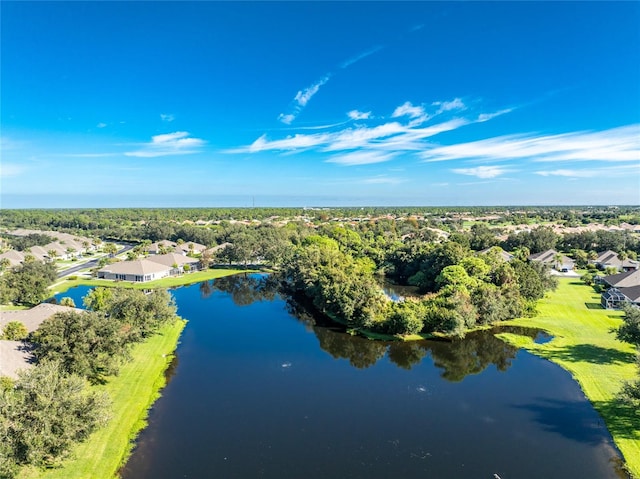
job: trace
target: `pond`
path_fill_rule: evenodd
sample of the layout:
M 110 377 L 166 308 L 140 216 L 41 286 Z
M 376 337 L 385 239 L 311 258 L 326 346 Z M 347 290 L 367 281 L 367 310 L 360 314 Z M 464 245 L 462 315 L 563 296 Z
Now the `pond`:
M 172 367 L 168 370 L 169 381 L 149 415 L 149 425 L 139 436 L 136 449 L 121 472 L 123 479 L 188 477 L 197 478 L 474 478 L 609 478 L 626 477 L 618 471 L 620 460 L 604 424 L 570 376 L 556 365 L 504 344 L 489 331 L 474 333 L 459 341 L 379 342 L 351 336 L 336 328 L 321 324 L 313 316 L 279 297 L 266 276 L 240 275 L 172 290 L 180 315 L 188 320 Z M 71 296 L 79 306 L 87 288 L 77 288 L 60 296 Z

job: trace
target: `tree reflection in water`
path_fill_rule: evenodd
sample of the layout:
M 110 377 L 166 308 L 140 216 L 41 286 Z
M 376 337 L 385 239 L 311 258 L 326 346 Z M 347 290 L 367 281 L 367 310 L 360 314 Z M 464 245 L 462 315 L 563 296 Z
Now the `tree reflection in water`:
M 348 360 L 351 365 L 359 369 L 371 367 L 387 354 L 390 362 L 401 368 L 408 370 L 419 364 L 429 354 L 435 366 L 442 370 L 441 376 L 447 380 L 455 382 L 461 381 L 468 375 L 480 373 L 492 364 L 500 371 L 507 371 L 518 350 L 495 337 L 496 333 L 506 331 L 536 338 L 540 331 L 528 328 L 496 328 L 468 333 L 464 339 L 447 340 L 401 341 L 375 341 L 348 334 L 343 327 L 332 322 L 323 316 L 315 314 L 312 307 L 304 300 L 288 297 L 286 303 L 288 312 L 299 321 L 304 323 L 317 337 L 321 348 L 334 358 Z M 236 305 L 243 306 L 259 301 L 272 301 L 278 294 L 278 283 L 274 276 L 257 274 L 241 274 L 217 279 L 200 285 L 201 294 L 206 297 L 217 291 L 228 293 Z
M 278 293 L 278 282 L 273 276 L 262 274 L 250 274 L 244 273 L 223 277 L 210 281 L 206 281 L 200 284 L 200 290 L 203 298 L 207 298 L 214 292 L 228 293 L 236 306 L 246 306 L 258 301 L 273 301 L 276 297 Z

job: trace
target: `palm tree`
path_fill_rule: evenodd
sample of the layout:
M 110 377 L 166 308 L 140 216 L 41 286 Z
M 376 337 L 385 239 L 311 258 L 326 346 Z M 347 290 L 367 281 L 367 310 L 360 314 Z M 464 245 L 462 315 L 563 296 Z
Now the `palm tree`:
M 554 257 L 554 259 L 556 270 L 560 270 L 563 262 L 563 255 L 560 253 L 555 253 L 553 259 Z

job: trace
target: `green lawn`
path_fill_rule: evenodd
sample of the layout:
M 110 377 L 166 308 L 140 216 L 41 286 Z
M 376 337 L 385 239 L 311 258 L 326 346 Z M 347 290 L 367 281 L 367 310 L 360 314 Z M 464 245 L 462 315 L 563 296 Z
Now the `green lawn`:
M 604 419 L 617 445 L 624 457 L 628 468 L 636 477 L 640 477 L 640 414 L 617 399 L 617 395 L 623 383 L 634 378 L 637 374 L 635 363 L 635 349 L 631 345 L 617 341 L 610 329 L 621 325 L 620 312 L 600 308 L 600 296 L 576 278 L 560 278 L 558 290 L 548 294 L 538 305 L 539 313 L 538 317 L 519 319 L 505 323 L 544 329 L 554 336 L 553 340 L 545 344 L 535 344 L 531 338 L 504 333 L 497 335 L 507 342 L 526 349 L 559 365 L 570 372 L 594 406 Z
M 108 392 L 113 402 L 113 415 L 107 426 L 91 435 L 88 440 L 74 448 L 72 457 L 59 468 L 44 470 L 29 468 L 22 471 L 20 479 L 112 479 L 128 456 L 132 446 L 132 440 L 146 424 L 147 411 L 151 405 L 159 396 L 159 391 L 165 384 L 164 373 L 170 361 L 185 323 L 182 319 L 163 328 L 160 334 L 154 336 L 144 343 L 136 345 L 132 353 L 133 360 L 122 367 L 118 376 L 111 378 L 105 386 L 94 386 Z
M 91 286 L 117 287 L 133 289 L 142 289 L 165 288 L 185 285 L 222 277 L 240 273 L 246 273 L 257 272 L 252 270 L 222 269 L 208 269 L 210 270 L 202 271 L 164 278 L 155 281 L 143 282 L 134 282 L 118 281 L 99 279 L 84 279 L 80 278 L 71 280 L 62 280 L 52 285 L 50 289 L 56 294 L 62 293 L 73 287 L 82 285 Z

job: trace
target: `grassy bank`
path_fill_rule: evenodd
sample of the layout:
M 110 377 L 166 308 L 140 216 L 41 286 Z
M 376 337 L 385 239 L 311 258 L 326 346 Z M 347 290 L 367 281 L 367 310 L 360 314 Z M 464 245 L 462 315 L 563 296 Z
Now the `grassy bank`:
M 555 339 L 545 344 L 535 344 L 531 338 L 504 333 L 498 336 L 509 343 L 526 349 L 559 365 L 571 373 L 595 408 L 602 416 L 624 458 L 630 472 L 640 479 L 640 418 L 637 412 L 619 401 L 616 397 L 623 383 L 634 378 L 637 373 L 634 348 L 630 345 L 617 340 L 611 329 L 620 326 L 622 313 L 601 308 L 599 295 L 591 288 L 572 278 L 560 278 L 558 290 L 547 294 L 538 304 L 539 313 L 538 317 L 518 319 L 503 324 L 541 328 L 553 335 Z
M 106 427 L 96 432 L 85 442 L 74 448 L 71 458 L 63 463 L 62 467 L 45 471 L 32 468 L 25 469 L 19 477 L 23 479 L 112 479 L 129 454 L 132 446 L 132 441 L 140 430 L 146 425 L 147 412 L 152 403 L 160 396 L 159 391 L 165 384 L 164 373 L 170 361 L 185 323 L 182 319 L 163 328 L 160 333 L 150 338 L 146 342 L 136 345 L 132 352 L 132 361 L 122 367 L 118 376 L 111 378 L 105 386 L 95 386 L 96 389 L 107 391 L 113 402 L 111 419 Z
M 79 278 L 70 280 L 61 280 L 51 286 L 53 294 L 63 293 L 73 287 L 82 285 L 91 286 L 118 287 L 122 288 L 137 289 L 167 288 L 186 285 L 240 273 L 251 273 L 257 271 L 249 270 L 225 269 L 209 269 L 209 270 L 163 278 L 158 280 L 146 282 L 134 282 Z

